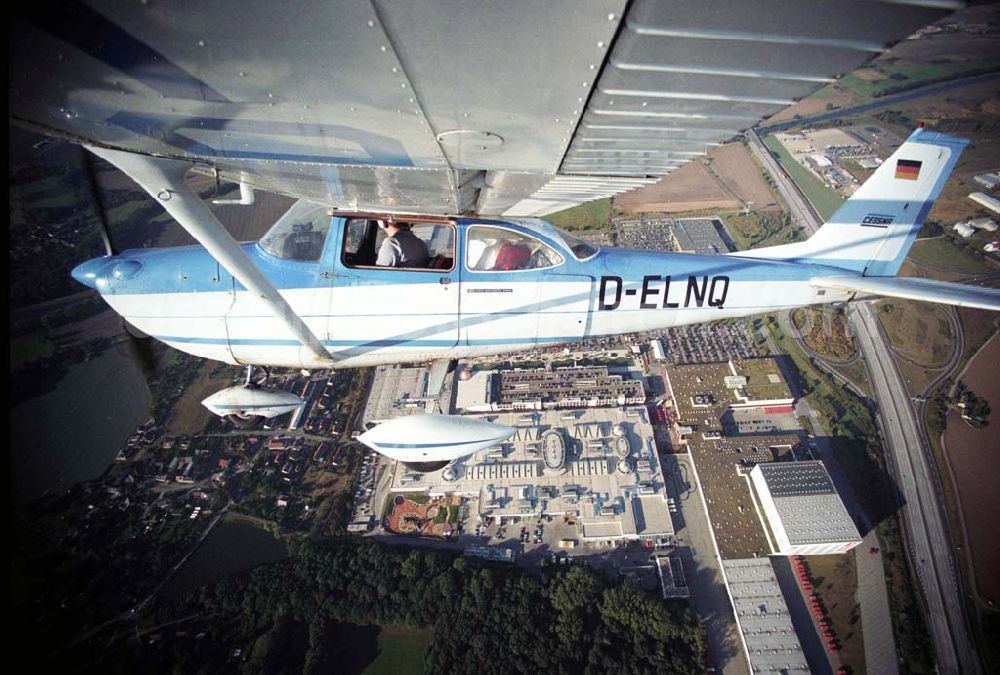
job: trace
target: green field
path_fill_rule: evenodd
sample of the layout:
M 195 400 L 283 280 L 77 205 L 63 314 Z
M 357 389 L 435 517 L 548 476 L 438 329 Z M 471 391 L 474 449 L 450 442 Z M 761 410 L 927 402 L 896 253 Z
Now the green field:
M 909 257 L 918 263 L 942 270 L 968 274 L 977 274 L 993 272 L 997 270 L 996 266 L 986 261 L 978 260 L 965 250 L 955 245 L 946 237 L 938 237 L 933 239 L 927 239 L 916 242 L 910 252 Z
M 569 230 L 578 230 L 602 228 L 607 226 L 612 212 L 612 206 L 610 198 L 591 201 L 556 213 L 545 216 L 544 219 L 559 227 Z
M 992 64 L 992 60 L 988 59 L 981 63 L 958 62 L 933 64 L 929 63 L 903 63 L 879 65 L 873 70 L 885 76 L 878 79 L 868 79 L 859 77 L 854 73 L 847 74 L 838 81 L 866 99 L 874 98 L 902 87 L 912 88 L 919 86 L 922 82 L 956 77 L 965 73 L 976 72 Z
M 769 136 L 764 139 L 765 145 L 773 152 L 778 154 L 778 160 L 822 218 L 827 221 L 845 200 L 834 190 L 826 186 L 803 166 L 793 159 L 791 155 L 775 137 Z
M 417 675 L 423 672 L 423 660 L 433 632 L 428 628 L 416 629 L 403 626 L 389 626 L 383 627 L 378 636 L 378 652 L 374 661 L 363 671 L 364 675 Z
M 215 527 L 207 538 L 164 589 L 165 595 L 176 599 L 201 586 L 262 564 L 278 561 L 288 557 L 288 551 L 284 540 L 275 537 L 272 533 L 237 517 L 228 516 Z

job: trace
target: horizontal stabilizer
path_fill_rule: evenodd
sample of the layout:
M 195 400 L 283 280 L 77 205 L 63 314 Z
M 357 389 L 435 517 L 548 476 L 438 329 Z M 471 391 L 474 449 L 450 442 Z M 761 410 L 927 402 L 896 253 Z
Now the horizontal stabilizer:
M 956 283 L 916 278 L 890 277 L 833 276 L 829 277 L 817 277 L 810 280 L 811 285 L 817 287 L 884 296 L 926 301 L 959 306 L 1000 311 L 1000 289 L 985 288 Z

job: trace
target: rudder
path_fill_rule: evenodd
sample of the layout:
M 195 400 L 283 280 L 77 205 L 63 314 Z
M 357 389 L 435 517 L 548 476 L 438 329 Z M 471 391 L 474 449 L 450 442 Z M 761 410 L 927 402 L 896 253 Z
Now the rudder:
M 742 252 L 737 255 L 828 265 L 869 276 L 893 276 L 898 272 L 924 221 L 964 149 L 970 141 L 920 128 L 915 131 L 833 215 L 812 237 L 802 242 Z

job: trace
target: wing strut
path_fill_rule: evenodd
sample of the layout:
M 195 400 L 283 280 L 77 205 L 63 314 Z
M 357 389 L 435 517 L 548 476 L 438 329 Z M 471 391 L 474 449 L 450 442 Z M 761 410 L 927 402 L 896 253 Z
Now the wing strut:
M 185 161 L 154 157 L 115 150 L 86 146 L 88 150 L 111 163 L 129 176 L 147 192 L 231 274 L 246 288 L 266 303 L 299 341 L 320 359 L 333 360 L 323 345 L 265 276 L 249 259 L 238 244 L 194 191 L 186 184 L 184 177 L 191 164 Z

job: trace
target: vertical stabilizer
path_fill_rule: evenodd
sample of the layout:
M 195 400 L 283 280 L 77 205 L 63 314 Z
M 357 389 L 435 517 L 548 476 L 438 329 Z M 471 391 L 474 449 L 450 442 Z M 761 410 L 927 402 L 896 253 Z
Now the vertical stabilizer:
M 892 276 L 898 272 L 924 221 L 968 141 L 940 133 L 917 129 L 836 212 L 811 238 L 803 242 L 741 252 L 735 255 L 835 266 L 868 276 Z

